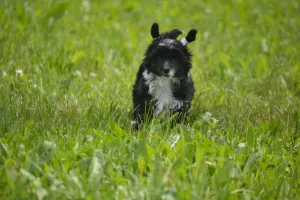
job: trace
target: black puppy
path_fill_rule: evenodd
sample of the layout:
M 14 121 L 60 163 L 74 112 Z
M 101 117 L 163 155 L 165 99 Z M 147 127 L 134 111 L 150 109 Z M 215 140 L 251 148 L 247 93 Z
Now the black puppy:
M 197 31 L 193 29 L 189 31 L 187 37 L 177 41 L 177 37 L 182 33 L 180 30 L 176 29 L 160 34 L 158 24 L 154 23 L 151 28 L 151 33 L 153 40 L 146 51 L 143 61 L 139 69 L 133 89 L 133 118 L 131 123 L 135 128 L 139 128 L 144 121 L 146 116 L 151 119 L 153 115 L 160 116 L 162 113 L 167 114 L 173 114 L 178 113 L 177 122 L 183 122 L 190 107 L 194 94 L 194 88 L 192 79 L 190 75 L 189 71 L 192 66 L 191 61 L 191 54 L 187 47 L 188 43 L 193 42 L 196 38 Z

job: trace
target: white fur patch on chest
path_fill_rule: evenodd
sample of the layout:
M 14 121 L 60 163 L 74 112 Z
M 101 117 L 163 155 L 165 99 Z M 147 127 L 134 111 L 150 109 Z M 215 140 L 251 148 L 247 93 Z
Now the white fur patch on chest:
M 171 110 L 182 107 L 183 105 L 183 101 L 177 100 L 173 97 L 172 89 L 174 85 L 178 80 L 177 78 L 161 77 L 154 74 L 150 72 L 150 74 L 147 70 L 143 72 L 143 76 L 146 81 L 146 85 L 148 85 L 149 89 L 148 93 L 156 100 L 156 102 L 155 106 L 156 106 L 155 114 L 158 115 L 163 111 L 167 111 L 171 109 Z

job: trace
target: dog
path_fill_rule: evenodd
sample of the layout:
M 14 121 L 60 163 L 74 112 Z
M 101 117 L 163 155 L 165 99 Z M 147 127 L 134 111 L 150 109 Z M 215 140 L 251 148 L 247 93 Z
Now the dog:
M 187 44 L 192 42 L 196 39 L 197 29 L 191 29 L 188 33 L 186 37 L 179 40 L 176 39 L 183 32 L 178 29 L 174 29 L 160 34 L 158 24 L 154 23 L 151 28 L 152 43 L 148 47 L 144 55 L 144 58 L 137 73 L 135 83 L 133 87 L 132 97 L 133 103 L 132 119 L 131 123 L 135 129 L 140 128 L 147 118 L 150 121 L 153 116 L 167 116 L 178 113 L 176 121 L 178 124 L 186 120 L 187 112 L 190 109 L 192 100 L 194 95 L 194 87 L 192 78 L 189 72 L 192 66 L 191 59 L 192 55 L 187 46 Z

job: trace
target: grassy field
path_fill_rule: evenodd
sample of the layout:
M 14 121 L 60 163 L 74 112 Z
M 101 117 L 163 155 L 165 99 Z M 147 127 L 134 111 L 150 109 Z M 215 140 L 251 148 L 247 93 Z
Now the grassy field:
M 0 199 L 221 199 L 300 199 L 300 36 L 300 2 L 296 0 L 281 1 L 277 0 L 187 1 L 144 1 L 40 0 L 0 0 Z M 131 103 L 131 89 L 145 50 L 151 40 L 150 27 L 154 21 L 159 22 L 161 30 L 177 28 L 187 31 L 195 27 L 198 31 L 197 40 L 189 46 L 194 55 L 192 72 L 196 93 L 187 124 L 170 128 L 168 120 L 162 123 L 154 119 L 149 126 L 137 131 L 132 130 L 130 123 Z

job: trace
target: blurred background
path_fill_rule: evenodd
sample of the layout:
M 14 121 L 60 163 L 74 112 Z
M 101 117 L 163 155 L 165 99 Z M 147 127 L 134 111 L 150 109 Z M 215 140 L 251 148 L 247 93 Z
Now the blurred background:
M 240 115 L 247 115 L 254 123 L 256 118 L 268 120 L 272 118 L 279 120 L 290 110 L 294 110 L 299 104 L 299 76 L 300 72 L 299 43 L 300 10 L 299 2 L 295 0 L 281 1 L 257 1 L 243 0 L 221 1 L 126 1 L 99 1 L 85 0 L 67 1 L 50 0 L 36 1 L 2 0 L 0 4 L 1 27 L 0 32 L 0 65 L 2 73 L 7 78 L 1 80 L 3 93 L 1 100 L 8 98 L 7 93 L 14 94 L 7 86 L 8 82 L 17 87 L 15 76 L 18 70 L 22 72 L 24 84 L 32 88 L 32 93 L 38 92 L 45 97 L 53 100 L 53 107 L 62 100 L 63 95 L 70 104 L 82 101 L 86 98 L 96 104 L 100 101 L 116 104 L 129 112 L 131 108 L 131 89 L 145 50 L 151 40 L 150 29 L 153 22 L 159 22 L 161 31 L 178 28 L 186 32 L 192 28 L 198 29 L 197 42 L 188 45 L 194 55 L 192 73 L 197 91 L 193 108 L 196 112 L 210 110 L 228 121 L 232 117 L 234 110 L 241 112 Z

